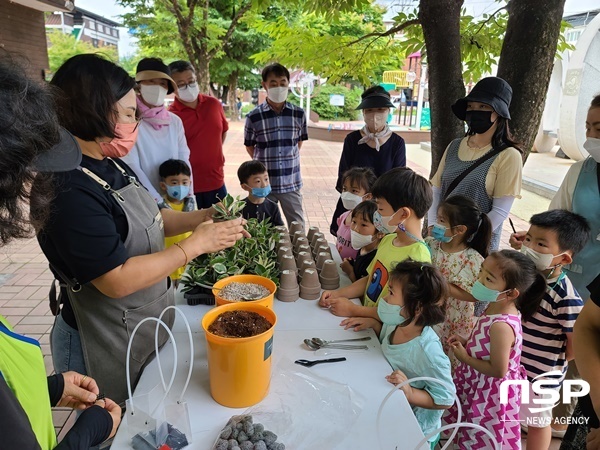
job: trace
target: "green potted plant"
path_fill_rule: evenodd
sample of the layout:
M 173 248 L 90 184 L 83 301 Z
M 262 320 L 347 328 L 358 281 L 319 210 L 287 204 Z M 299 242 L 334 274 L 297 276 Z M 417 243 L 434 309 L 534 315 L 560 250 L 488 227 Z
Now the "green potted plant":
M 241 217 L 241 212 L 245 205 L 245 200 L 240 200 L 239 196 L 233 197 L 228 193 L 218 204 L 214 204 L 213 207 L 216 211 L 213 217 L 214 222 L 221 222 L 236 219 Z
M 249 219 L 245 227 L 252 237 L 239 240 L 233 247 L 215 253 L 201 255 L 190 262 L 186 271 L 181 280 L 183 287 L 184 296 L 190 304 L 214 304 L 215 300 L 211 288 L 215 282 L 229 276 L 245 274 L 253 274 L 262 276 L 270 279 L 278 285 L 279 281 L 279 271 L 277 264 L 276 244 L 279 239 L 279 234 L 273 225 L 267 221 L 259 221 L 255 219 Z M 239 207 L 229 202 L 226 213 L 219 212 L 225 217 Z

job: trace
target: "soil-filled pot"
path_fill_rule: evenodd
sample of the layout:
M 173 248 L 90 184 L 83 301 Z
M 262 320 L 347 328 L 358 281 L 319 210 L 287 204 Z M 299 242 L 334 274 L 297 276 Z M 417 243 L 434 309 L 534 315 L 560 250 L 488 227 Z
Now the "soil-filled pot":
M 232 408 L 244 408 L 254 405 L 262 400 L 267 394 L 270 386 L 273 339 L 274 328 L 277 320 L 276 316 L 272 309 L 250 302 L 241 302 L 220 306 L 212 309 L 203 316 L 202 323 L 206 338 L 211 395 L 215 401 L 224 406 Z M 261 334 L 244 338 L 236 338 L 217 336 L 208 331 L 209 326 L 215 321 L 220 314 L 230 311 L 246 311 L 258 313 L 272 324 L 271 328 Z
M 261 305 L 273 309 L 273 301 L 275 292 L 277 288 L 276 284 L 268 278 L 256 275 L 246 274 L 248 275 L 236 275 L 224 278 L 213 284 L 213 293 L 215 297 L 217 306 L 219 306 L 234 303 L 248 303 Z M 242 301 L 236 302 L 224 299 L 219 296 L 219 291 L 228 284 L 233 282 L 244 283 L 254 283 L 263 286 L 269 290 L 270 294 L 262 299 L 247 301 Z

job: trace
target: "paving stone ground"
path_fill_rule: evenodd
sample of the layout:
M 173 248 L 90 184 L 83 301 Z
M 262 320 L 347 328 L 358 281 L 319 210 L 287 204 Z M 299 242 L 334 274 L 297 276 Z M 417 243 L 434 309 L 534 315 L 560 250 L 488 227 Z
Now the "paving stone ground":
M 14 326 L 16 331 L 27 335 L 40 341 L 45 363 L 47 374 L 53 373 L 49 340 L 53 319 L 48 306 L 48 289 L 53 278 L 48 268 L 46 260 L 35 239 L 27 239 L 14 242 L 0 249 L 0 313 Z M 330 240 L 329 225 L 339 195 L 334 188 L 337 177 L 337 169 L 343 143 L 310 140 L 305 142 L 301 150 L 304 206 L 305 217 L 308 226 L 318 226 Z M 250 158 L 243 147 L 243 122 L 230 123 L 230 128 L 224 148 L 226 159 L 225 173 L 228 190 L 234 195 L 243 195 L 244 191 L 240 188 L 236 173 L 240 163 Z M 56 407 L 53 411 L 54 422 L 59 438 L 69 429 L 75 418 L 71 410 Z M 422 158 L 411 158 L 411 153 L 417 154 L 418 146 L 408 146 L 407 153 L 408 165 L 414 170 L 427 177 L 430 168 L 419 165 L 415 160 L 422 161 Z M 522 218 L 511 215 L 517 229 L 526 229 L 528 217 Z M 508 247 L 507 240 L 511 231 L 507 220 L 503 230 L 502 247 Z M 558 441 L 554 441 L 551 449 L 558 449 Z M 545 210 L 548 206 L 540 204 L 539 212 Z

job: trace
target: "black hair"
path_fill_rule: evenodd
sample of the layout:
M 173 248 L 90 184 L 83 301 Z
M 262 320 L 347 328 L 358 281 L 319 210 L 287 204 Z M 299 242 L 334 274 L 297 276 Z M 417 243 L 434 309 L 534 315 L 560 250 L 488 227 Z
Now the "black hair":
M 507 119 L 498 115 L 496 122 L 497 126 L 495 131 L 492 137 L 491 144 L 494 149 L 501 148 L 505 148 L 512 147 L 518 150 L 522 155 L 523 153 L 521 146 L 522 144 L 517 141 L 512 134 L 510 130 L 509 123 L 509 119 Z M 468 136 L 477 134 L 469 128 L 466 134 Z
M 176 176 L 182 174 L 191 177 L 191 172 L 190 168 L 186 162 L 182 160 L 176 159 L 168 159 L 159 166 L 159 175 L 163 180 L 170 176 Z
M 553 209 L 532 216 L 529 222 L 532 225 L 548 230 L 554 231 L 557 235 L 558 245 L 561 252 L 567 251 L 571 251 L 574 255 L 580 252 L 588 242 L 590 238 L 591 230 L 588 221 L 581 215 L 562 209 Z
M 189 70 L 191 70 L 195 75 L 195 70 L 193 66 L 189 61 L 181 60 L 176 60 L 178 61 L 171 62 L 168 66 L 171 72 L 172 73 L 176 73 L 183 72 Z
M 51 84 L 60 90 L 56 96 L 57 111 L 61 124 L 74 135 L 85 141 L 92 141 L 103 136 L 111 139 L 115 137 L 116 109 L 116 103 L 135 87 L 136 83 L 124 69 L 96 54 L 81 54 L 69 58 L 57 71 L 52 79 Z
M 384 95 L 388 97 L 389 98 L 391 98 L 389 92 L 385 90 L 386 89 L 379 85 L 374 85 L 364 91 L 361 95 L 361 99 L 363 99 L 373 94 Z
M 367 192 L 365 193 L 370 193 L 374 184 L 376 183 L 377 177 L 371 168 L 367 167 L 353 167 L 344 172 L 342 179 L 343 184 L 348 178 L 351 183 L 357 184 Z
M 399 167 L 390 170 L 379 177 L 373 187 L 372 194 L 374 198 L 382 198 L 386 200 L 395 212 L 403 207 L 411 208 L 415 213 L 418 218 L 423 218 L 432 205 L 433 197 L 431 185 L 429 181 L 409 168 L 403 167 Z
M 484 258 L 488 256 L 492 233 L 492 225 L 488 216 L 482 212 L 474 201 L 467 197 L 460 195 L 454 195 L 441 202 L 439 207 L 447 218 L 450 227 L 455 227 L 459 225 L 463 225 L 467 227 L 464 237 L 464 243 L 467 247 L 472 248 L 482 255 Z
M 262 82 L 266 82 L 269 76 L 269 75 L 273 74 L 278 77 L 285 76 L 289 82 L 290 78 L 290 73 L 286 67 L 278 63 L 275 63 L 268 65 L 263 69 L 262 74 Z
M 371 200 L 367 200 L 360 203 L 352 210 L 351 215 L 352 218 L 359 217 L 368 222 L 373 224 L 373 216 L 377 209 L 377 204 Z
M 406 311 L 405 321 L 400 326 L 406 326 L 412 323 L 416 317 L 415 326 L 432 326 L 443 322 L 445 318 L 444 300 L 448 295 L 448 283 L 438 268 L 428 263 L 419 262 L 408 259 L 397 264 L 390 273 L 390 281 L 401 285 L 404 304 L 403 311 Z
M 595 108 L 600 108 L 600 95 L 596 95 L 592 100 L 590 105 L 590 109 Z
M 242 163 L 238 169 L 237 173 L 240 184 L 246 184 L 251 176 L 256 175 L 263 174 L 268 171 L 263 163 L 257 160 L 250 160 Z
M 490 256 L 496 259 L 502 271 L 502 277 L 505 282 L 507 290 L 512 289 L 517 289 L 520 294 L 515 303 L 517 308 L 521 313 L 523 321 L 528 321 L 538 309 L 547 287 L 545 278 L 536 268 L 535 263 L 527 256 L 515 250 L 500 250 L 490 254 Z
M 58 120 L 54 108 L 52 95 L 49 88 L 40 82 L 33 81 L 27 74 L 28 61 L 21 57 L 0 49 L 0 212 L 0 245 L 4 245 L 16 238 L 30 237 L 32 225 L 39 228 L 47 218 L 54 192 L 51 174 L 37 174 L 32 167 L 34 159 L 47 151 L 60 141 Z M 39 205 L 42 212 L 34 218 L 30 217 L 24 205 L 28 201 Z M 31 192 L 30 187 L 36 178 L 42 187 L 39 193 Z

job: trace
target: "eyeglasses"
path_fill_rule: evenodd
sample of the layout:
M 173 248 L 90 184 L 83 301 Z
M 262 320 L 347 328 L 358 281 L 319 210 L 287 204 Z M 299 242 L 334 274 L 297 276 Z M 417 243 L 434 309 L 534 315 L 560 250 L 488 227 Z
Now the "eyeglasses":
M 197 81 L 195 81 L 185 84 L 178 84 L 177 86 L 179 90 L 186 90 L 189 88 L 195 88 L 197 85 Z

